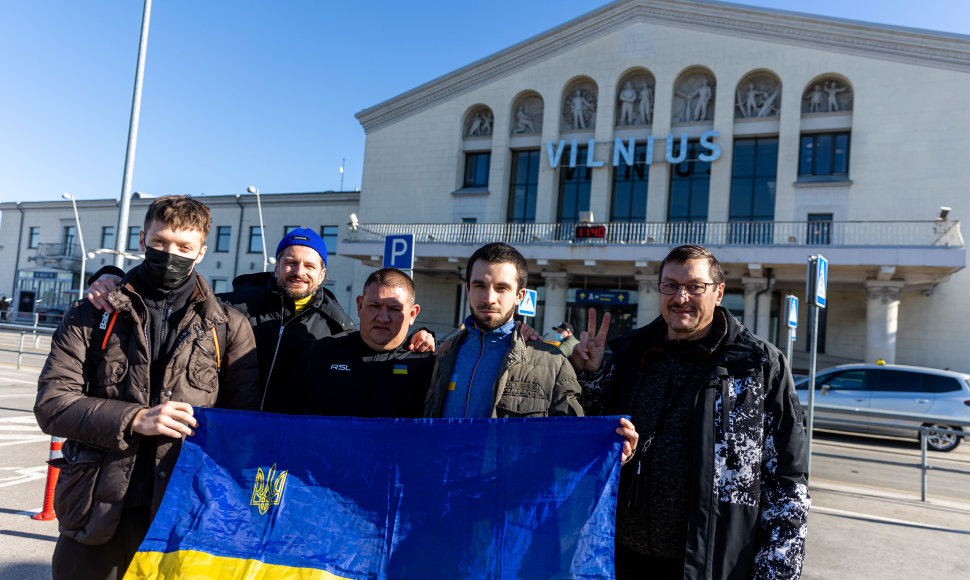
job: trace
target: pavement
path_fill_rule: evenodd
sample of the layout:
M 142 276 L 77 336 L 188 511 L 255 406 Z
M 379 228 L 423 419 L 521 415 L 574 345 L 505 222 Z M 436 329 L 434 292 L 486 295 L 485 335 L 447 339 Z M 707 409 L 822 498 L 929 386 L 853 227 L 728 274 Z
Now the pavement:
M 807 580 L 826 579 L 859 579 L 970 578 L 970 561 L 966 550 L 970 543 L 970 501 L 932 498 L 922 503 L 918 494 L 904 493 L 867 485 L 820 481 L 811 486 L 813 505 L 809 515 L 807 554 L 802 577 Z M 42 510 L 49 439 L 38 430 L 31 413 L 39 368 L 16 369 L 14 365 L 0 362 L 0 577 L 4 580 L 45 580 L 50 578 L 49 564 L 57 536 L 56 521 L 34 521 L 30 516 Z M 824 461 L 825 457 L 815 457 L 813 463 Z

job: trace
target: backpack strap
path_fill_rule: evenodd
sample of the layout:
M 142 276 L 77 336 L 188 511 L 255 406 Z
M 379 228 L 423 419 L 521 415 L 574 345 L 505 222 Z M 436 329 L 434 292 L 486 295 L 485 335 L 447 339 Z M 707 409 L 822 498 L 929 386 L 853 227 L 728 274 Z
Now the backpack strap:
M 86 395 L 90 393 L 96 378 L 96 371 L 103 357 L 104 351 L 118 315 L 117 310 L 112 313 L 101 311 L 101 318 L 92 331 L 87 347 L 83 368 L 84 383 L 82 387 L 82 393 Z
M 222 306 L 227 321 L 216 325 L 212 329 L 215 353 L 220 382 L 225 373 L 224 350 L 227 344 L 228 317 L 229 315 L 225 305 Z
M 224 369 L 224 360 L 222 354 L 222 350 L 227 340 L 227 324 L 223 323 L 217 325 L 211 329 L 213 334 L 215 350 L 215 356 L 220 376 Z

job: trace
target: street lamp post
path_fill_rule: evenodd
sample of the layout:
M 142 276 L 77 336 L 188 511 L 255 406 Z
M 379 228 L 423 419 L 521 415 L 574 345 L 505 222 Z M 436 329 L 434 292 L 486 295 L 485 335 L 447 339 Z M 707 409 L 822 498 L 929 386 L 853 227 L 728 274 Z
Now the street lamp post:
M 127 246 L 131 183 L 132 177 L 139 122 L 142 89 L 151 10 L 151 0 L 144 0 L 141 30 L 132 103 L 121 195 L 119 201 L 119 215 L 117 224 L 116 249 L 120 254 L 116 254 L 115 265 L 120 268 L 123 266 L 123 258 L 120 253 L 125 251 Z
M 255 195 L 257 200 L 258 212 L 261 236 L 261 242 L 263 257 L 263 271 L 266 272 L 268 263 L 265 240 L 266 242 L 263 216 L 261 210 L 261 204 L 259 191 L 257 187 L 253 186 L 249 186 L 246 191 Z
M 62 194 L 62 198 L 67 199 L 71 201 L 75 217 L 78 238 L 81 249 L 81 269 L 79 279 L 78 300 L 83 299 L 84 295 L 84 286 L 86 271 L 86 250 L 84 244 L 80 221 L 75 199 L 73 194 L 66 192 Z

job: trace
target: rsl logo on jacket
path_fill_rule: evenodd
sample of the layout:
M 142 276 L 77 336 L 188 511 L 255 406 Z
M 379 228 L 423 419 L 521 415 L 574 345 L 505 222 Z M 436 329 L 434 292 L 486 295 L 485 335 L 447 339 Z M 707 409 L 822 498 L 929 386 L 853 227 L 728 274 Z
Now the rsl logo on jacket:
M 263 468 L 258 468 L 253 488 L 250 505 L 257 507 L 261 515 L 265 515 L 269 509 L 271 505 L 279 505 L 281 500 L 286 483 L 288 471 L 278 472 L 275 462 L 265 473 Z

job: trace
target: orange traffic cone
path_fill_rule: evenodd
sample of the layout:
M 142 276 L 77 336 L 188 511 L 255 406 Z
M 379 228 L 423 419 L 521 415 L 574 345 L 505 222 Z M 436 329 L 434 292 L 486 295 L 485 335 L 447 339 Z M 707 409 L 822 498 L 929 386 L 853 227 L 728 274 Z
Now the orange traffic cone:
M 61 447 L 66 439 L 58 437 L 52 437 L 51 440 L 48 464 L 49 464 L 43 506 L 43 510 L 39 513 L 31 517 L 35 520 L 50 520 L 56 517 L 53 504 L 55 488 L 59 473 L 59 468 L 54 467 L 49 463 L 54 460 L 62 457 Z

